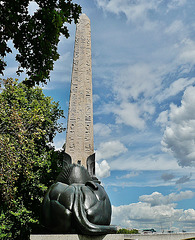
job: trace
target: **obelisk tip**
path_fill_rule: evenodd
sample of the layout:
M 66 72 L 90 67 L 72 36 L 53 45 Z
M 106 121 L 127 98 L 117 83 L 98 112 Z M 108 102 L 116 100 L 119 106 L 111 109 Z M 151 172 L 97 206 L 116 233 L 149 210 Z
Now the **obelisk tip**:
M 85 19 L 89 20 L 88 16 L 84 13 L 80 15 L 79 19 L 81 20 Z

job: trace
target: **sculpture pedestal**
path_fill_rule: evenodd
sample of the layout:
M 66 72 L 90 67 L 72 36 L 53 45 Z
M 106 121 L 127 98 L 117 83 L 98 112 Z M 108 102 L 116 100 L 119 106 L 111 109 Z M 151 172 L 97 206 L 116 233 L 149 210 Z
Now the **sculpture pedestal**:
M 53 234 L 49 235 L 32 235 L 30 236 L 30 240 L 175 240 L 188 239 L 195 238 L 195 233 L 175 233 L 169 234 L 163 233 L 165 234 L 159 233 L 156 233 L 152 234 L 111 234 L 99 236 L 89 236 L 72 234 L 54 235 Z
M 56 235 L 50 234 L 52 235 L 32 235 L 30 236 L 30 240 L 124 240 L 124 234 L 111 234 L 99 236 L 89 236 L 73 234 L 65 234 L 59 235 L 61 234 Z

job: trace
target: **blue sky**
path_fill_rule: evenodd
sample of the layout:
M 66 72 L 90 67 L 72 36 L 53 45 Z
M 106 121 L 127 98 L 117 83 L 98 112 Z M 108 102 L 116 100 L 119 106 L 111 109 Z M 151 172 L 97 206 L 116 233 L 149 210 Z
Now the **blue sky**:
M 147 228 L 153 228 L 158 231 L 165 230 L 182 231 L 180 230 L 195 231 L 195 212 L 194 208 L 195 196 L 195 96 L 195 0 L 77 0 L 82 7 L 82 11 L 91 19 L 92 53 L 93 93 L 94 111 L 94 141 L 96 153 L 96 172 L 107 192 L 113 205 L 113 212 L 112 223 L 122 227 L 142 229 Z M 54 70 L 51 74 L 51 81 L 44 88 L 44 93 L 59 102 L 67 117 L 74 46 L 75 24 L 69 25 L 70 39 L 61 38 L 59 45 L 60 58 L 55 64 Z M 5 75 L 14 77 L 17 66 L 13 54 L 6 57 L 8 65 Z M 54 145 L 60 149 L 65 141 L 65 132 L 56 137 Z M 35 4 L 31 4 L 30 11 L 35 10 Z

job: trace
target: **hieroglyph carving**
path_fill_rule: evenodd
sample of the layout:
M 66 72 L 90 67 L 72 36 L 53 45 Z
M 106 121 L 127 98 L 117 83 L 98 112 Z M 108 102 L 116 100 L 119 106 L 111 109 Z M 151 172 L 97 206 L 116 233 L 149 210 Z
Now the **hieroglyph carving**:
M 69 108 L 68 123 L 67 130 L 66 143 L 66 147 L 65 152 L 69 154 L 72 158 L 73 163 L 79 163 L 86 167 L 86 160 L 90 155 L 94 153 L 93 126 L 93 114 L 92 91 L 92 78 L 91 55 L 91 38 L 90 21 L 88 17 L 84 14 L 82 14 L 77 25 L 75 41 L 74 56 L 72 74 Z

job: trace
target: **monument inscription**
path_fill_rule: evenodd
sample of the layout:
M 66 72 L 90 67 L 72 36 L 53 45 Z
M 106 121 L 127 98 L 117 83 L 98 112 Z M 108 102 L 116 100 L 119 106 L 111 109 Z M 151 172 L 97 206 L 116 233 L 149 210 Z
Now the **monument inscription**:
M 84 14 L 82 14 L 79 21 L 77 25 L 75 41 L 74 57 L 72 73 L 71 88 L 69 107 L 68 124 L 67 128 L 66 143 L 65 152 L 70 155 L 72 159 L 72 163 L 78 163 L 82 165 L 87 169 L 87 158 L 94 153 L 93 124 L 93 113 L 92 90 L 92 78 L 91 55 L 91 38 L 90 21 L 88 17 Z

